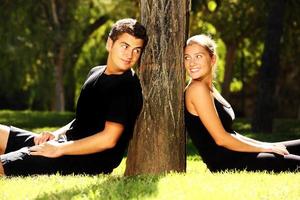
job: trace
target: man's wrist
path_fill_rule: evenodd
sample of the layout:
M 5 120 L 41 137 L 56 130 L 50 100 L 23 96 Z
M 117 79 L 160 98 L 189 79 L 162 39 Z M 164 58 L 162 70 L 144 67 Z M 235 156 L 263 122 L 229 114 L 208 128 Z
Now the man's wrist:
M 63 156 L 64 155 L 70 155 L 70 152 L 68 152 L 70 148 L 69 149 L 69 145 L 73 143 L 73 141 L 69 141 L 67 142 L 59 143 L 57 146 L 57 148 L 59 155 Z

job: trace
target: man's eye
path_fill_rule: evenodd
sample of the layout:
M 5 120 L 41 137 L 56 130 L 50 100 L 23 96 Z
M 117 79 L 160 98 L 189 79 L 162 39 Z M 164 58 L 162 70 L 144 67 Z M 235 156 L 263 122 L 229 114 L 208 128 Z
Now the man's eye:
M 135 49 L 134 52 L 138 54 L 142 51 L 139 49 Z
M 125 49 L 129 46 L 126 45 L 121 45 L 122 48 Z

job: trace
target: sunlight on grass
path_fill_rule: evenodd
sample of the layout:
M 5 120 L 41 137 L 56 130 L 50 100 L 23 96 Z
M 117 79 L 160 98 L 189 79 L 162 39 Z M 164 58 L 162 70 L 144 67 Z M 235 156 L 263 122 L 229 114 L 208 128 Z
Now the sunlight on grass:
M 191 142 L 188 138 L 187 145 L 187 168 L 186 173 L 178 173 L 174 172 L 166 174 L 156 175 L 144 175 L 129 177 L 123 177 L 126 164 L 126 158 L 123 159 L 119 167 L 115 169 L 111 175 L 83 176 L 61 176 L 60 174 L 48 176 L 14 177 L 6 177 L 0 178 L 0 200 L 46 199 L 89 199 L 105 200 L 110 199 L 164 199 L 171 200 L 176 199 L 231 200 L 239 199 L 246 200 L 254 199 L 271 200 L 300 199 L 300 173 L 284 173 L 276 174 L 260 172 L 237 172 L 211 173 L 205 166 Z M 70 121 L 73 117 L 73 113 L 59 113 L 24 111 L 0 111 L 0 123 L 4 123 L 9 122 L 13 125 L 28 129 L 38 133 L 48 130 L 53 131 Z M 238 119 L 234 125 L 236 130 L 249 136 L 267 141 L 273 141 L 285 139 L 300 138 L 300 123 L 296 120 L 277 120 L 275 126 L 276 132 L 272 134 L 257 134 L 251 133 L 251 127 L 248 119 Z
M 60 176 L 60 175 L 7 178 L 0 178 L 0 199 L 101 199 L 182 199 L 212 199 L 221 200 L 244 199 L 268 199 L 272 200 L 283 199 L 299 199 L 300 195 L 300 189 L 299 175 L 294 173 L 269 174 L 262 172 L 258 173 L 242 172 L 210 173 L 202 162 L 198 160 L 188 160 L 187 167 L 187 173 L 172 173 L 160 175 L 144 175 L 129 177 L 124 177 L 123 173 L 125 169 L 125 158 L 120 165 L 111 175 L 85 176 Z

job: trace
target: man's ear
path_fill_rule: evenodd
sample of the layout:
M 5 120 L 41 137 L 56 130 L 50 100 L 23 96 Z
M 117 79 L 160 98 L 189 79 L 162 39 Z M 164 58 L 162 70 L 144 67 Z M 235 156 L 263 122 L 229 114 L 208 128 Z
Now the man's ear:
M 112 48 L 113 42 L 111 38 L 109 36 L 106 43 L 106 49 L 109 53 L 111 49 Z

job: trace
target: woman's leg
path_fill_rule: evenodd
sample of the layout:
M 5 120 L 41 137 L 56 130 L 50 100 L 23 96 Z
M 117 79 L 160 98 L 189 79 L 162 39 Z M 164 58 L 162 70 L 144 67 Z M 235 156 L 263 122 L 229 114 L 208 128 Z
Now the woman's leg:
M 285 145 L 290 154 L 300 155 L 300 139 L 296 139 L 298 140 L 292 140 L 288 141 L 278 142 L 279 143 Z
M 257 153 L 259 154 L 254 154 L 250 156 L 245 156 L 241 161 L 240 169 L 244 168 L 245 170 L 250 171 L 263 171 L 284 172 L 300 172 L 300 156 L 292 154 L 286 155 L 284 156 L 276 154 L 270 153 Z
M 282 172 L 300 172 L 300 155 L 290 154 L 284 156 L 273 153 L 251 153 L 231 151 L 227 151 L 226 153 L 218 157 L 218 162 L 212 164 L 210 168 L 211 171 L 237 170 L 256 171 Z

